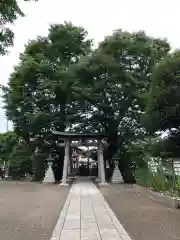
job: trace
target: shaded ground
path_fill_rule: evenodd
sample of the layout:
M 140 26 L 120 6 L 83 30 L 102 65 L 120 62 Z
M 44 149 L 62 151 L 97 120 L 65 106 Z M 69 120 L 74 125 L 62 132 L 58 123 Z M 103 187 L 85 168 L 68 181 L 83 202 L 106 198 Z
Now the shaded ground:
M 49 240 L 58 218 L 61 210 L 64 204 L 69 191 L 69 188 L 58 187 L 58 185 L 46 185 L 34 183 L 22 182 L 0 182 L 0 240 Z
M 152 200 L 140 193 L 135 192 L 132 186 L 126 185 L 115 185 L 108 188 L 101 187 L 100 190 L 103 195 L 110 206 L 117 216 L 121 223 L 127 231 L 133 240 L 180 240 L 180 210 L 172 209 Z

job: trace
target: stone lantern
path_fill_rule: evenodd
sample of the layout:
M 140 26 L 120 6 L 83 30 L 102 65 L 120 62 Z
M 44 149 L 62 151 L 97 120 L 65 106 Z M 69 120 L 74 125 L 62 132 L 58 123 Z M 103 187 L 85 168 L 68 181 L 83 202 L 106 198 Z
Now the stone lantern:
M 120 171 L 118 165 L 118 160 L 120 159 L 117 158 L 112 159 L 114 160 L 115 166 L 114 170 L 113 171 L 111 182 L 114 183 L 123 183 L 124 182 Z
M 47 157 L 48 166 L 47 171 L 46 171 L 44 179 L 42 183 L 55 183 L 55 179 L 52 167 L 53 158 L 52 157 L 50 153 L 48 159 Z

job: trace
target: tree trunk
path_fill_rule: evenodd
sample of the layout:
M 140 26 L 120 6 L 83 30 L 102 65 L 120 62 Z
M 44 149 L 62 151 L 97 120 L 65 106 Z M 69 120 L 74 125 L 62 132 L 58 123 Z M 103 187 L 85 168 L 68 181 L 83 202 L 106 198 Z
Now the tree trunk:
M 133 171 L 133 169 L 131 167 L 131 163 L 132 163 L 130 159 L 121 159 L 119 162 L 119 168 L 121 172 L 123 179 L 125 183 L 130 183 L 135 184 L 136 182 L 135 177 Z

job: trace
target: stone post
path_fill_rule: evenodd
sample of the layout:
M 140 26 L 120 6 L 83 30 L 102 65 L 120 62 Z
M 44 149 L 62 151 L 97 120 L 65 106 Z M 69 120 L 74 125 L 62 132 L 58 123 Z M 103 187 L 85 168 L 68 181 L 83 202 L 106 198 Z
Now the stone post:
M 70 143 L 68 139 L 65 143 L 65 153 L 64 160 L 63 171 L 62 180 L 60 185 L 68 185 L 67 180 L 68 171 L 69 157 Z
M 98 151 L 98 178 L 101 179 L 101 175 L 100 164 L 100 157 L 99 148 Z
M 101 183 L 100 184 L 102 185 L 107 184 L 105 178 L 105 172 L 104 163 L 103 152 L 103 148 L 102 141 L 99 141 L 98 144 L 98 156 L 99 168 L 100 166 L 99 171 Z
M 101 172 L 100 167 L 101 169 L 100 164 L 100 157 L 99 148 L 99 144 L 98 142 L 97 156 L 97 163 L 98 175 L 96 179 L 94 180 L 98 183 L 101 182 Z
M 68 174 L 72 173 L 71 172 L 71 169 L 70 162 L 68 164 Z
M 76 168 L 76 174 L 79 175 L 79 156 L 77 157 Z

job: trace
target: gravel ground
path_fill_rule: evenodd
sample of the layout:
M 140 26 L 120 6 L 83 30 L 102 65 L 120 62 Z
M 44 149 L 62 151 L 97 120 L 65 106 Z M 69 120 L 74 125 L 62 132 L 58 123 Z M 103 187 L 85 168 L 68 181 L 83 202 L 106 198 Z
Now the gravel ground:
M 46 185 L 34 183 L 24 182 L 5 182 L 1 181 L 0 184 L 0 240 L 49 240 L 58 218 L 61 210 L 64 204 L 69 191 L 69 188 L 58 187 L 58 185 Z
M 129 234 L 133 240 L 180 240 L 180 210 L 174 209 L 169 208 L 164 205 L 154 201 L 150 199 L 144 195 L 140 193 L 135 192 L 132 186 L 128 185 L 114 185 L 107 188 L 101 187 L 100 190 L 103 195 L 110 206 L 117 216 L 121 223 Z

